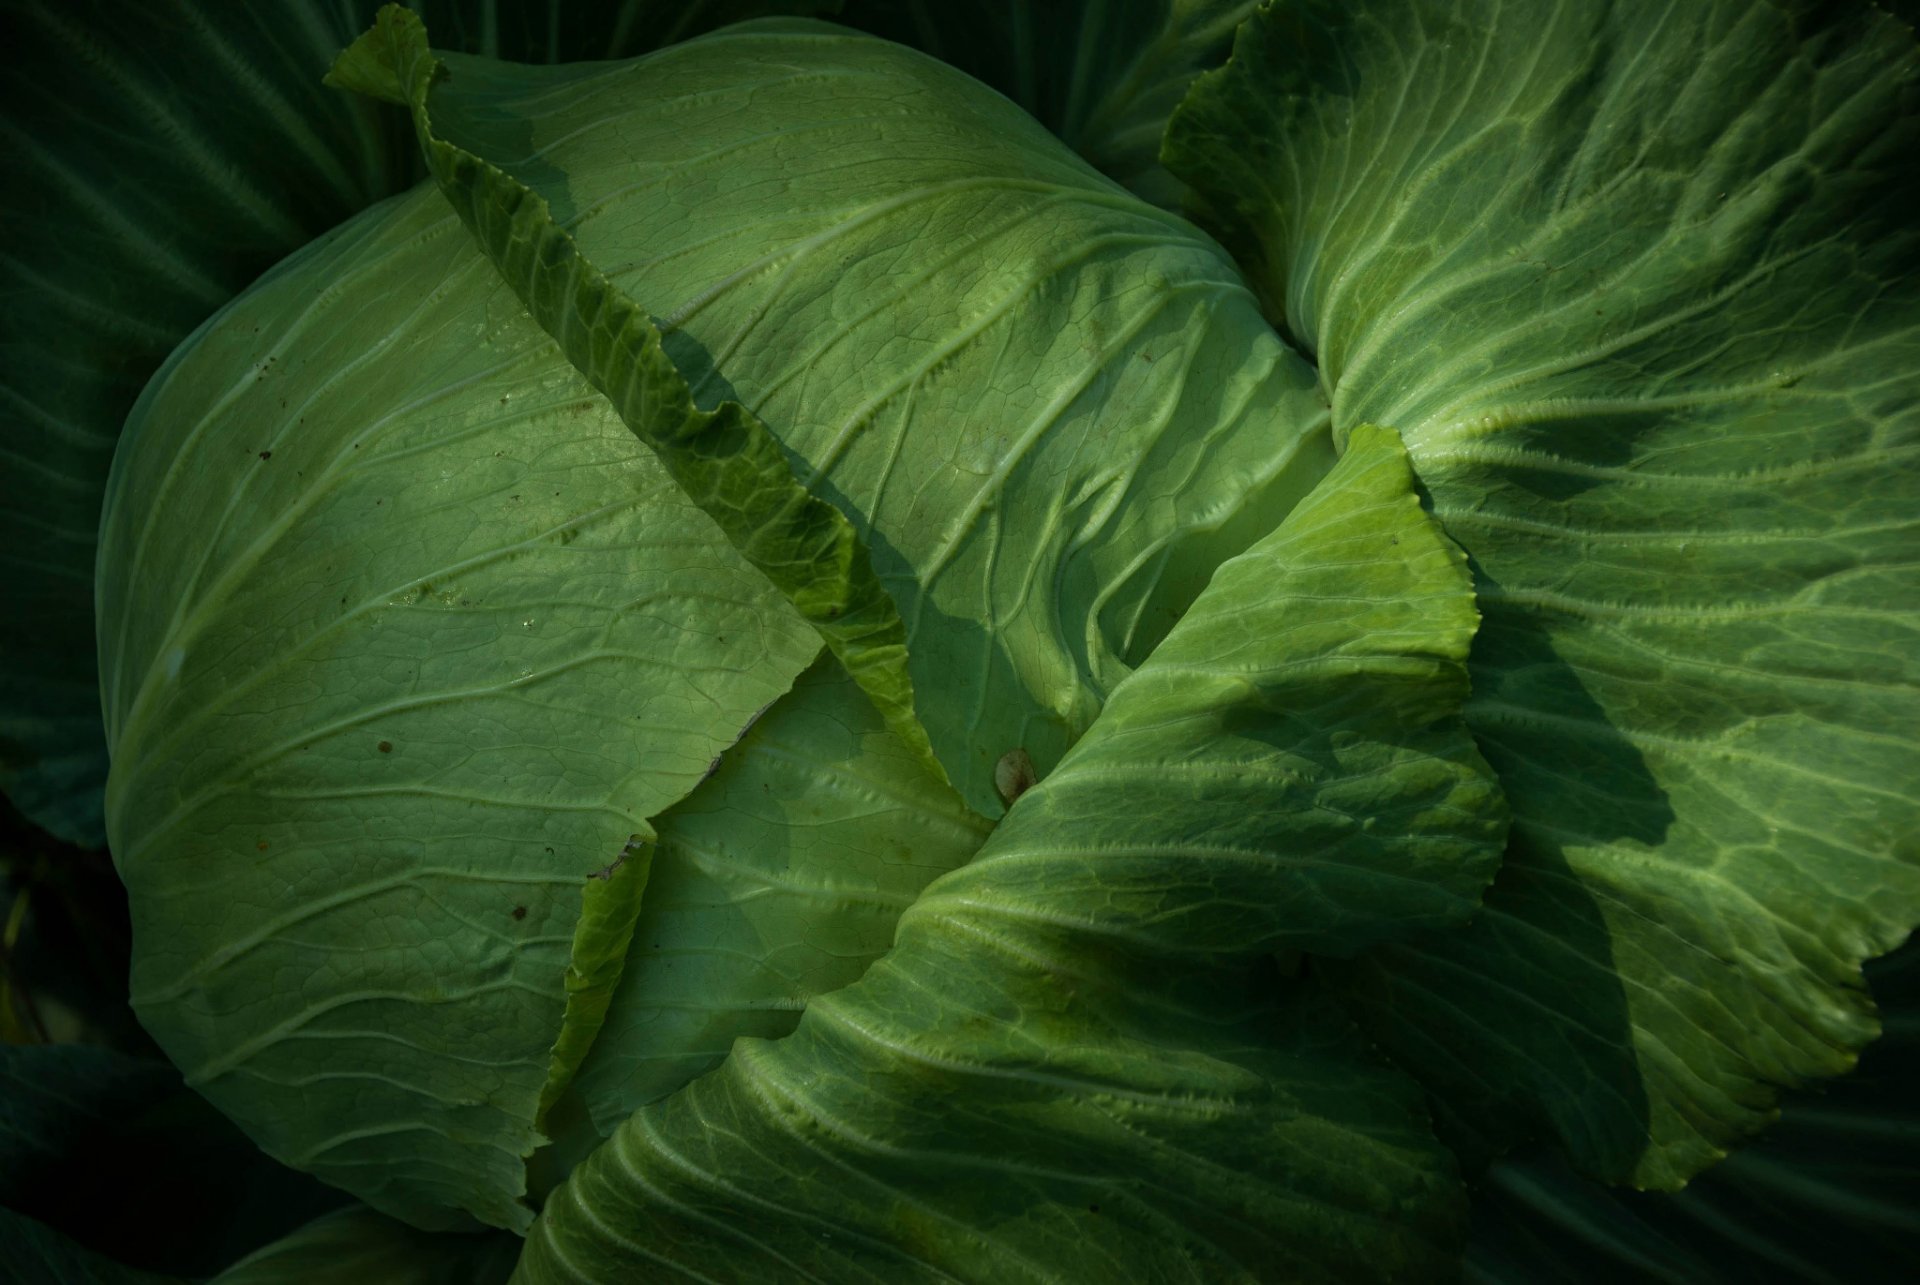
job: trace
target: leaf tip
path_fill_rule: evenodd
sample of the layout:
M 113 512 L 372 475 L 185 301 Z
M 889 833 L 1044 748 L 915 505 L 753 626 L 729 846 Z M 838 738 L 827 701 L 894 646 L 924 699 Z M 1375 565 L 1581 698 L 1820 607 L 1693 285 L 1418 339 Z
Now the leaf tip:
M 429 84 L 439 65 L 429 54 L 425 25 L 417 14 L 395 3 L 381 7 L 372 26 L 337 56 L 322 81 L 328 86 L 402 106 L 412 106 L 416 96 L 424 92 L 423 76 Z

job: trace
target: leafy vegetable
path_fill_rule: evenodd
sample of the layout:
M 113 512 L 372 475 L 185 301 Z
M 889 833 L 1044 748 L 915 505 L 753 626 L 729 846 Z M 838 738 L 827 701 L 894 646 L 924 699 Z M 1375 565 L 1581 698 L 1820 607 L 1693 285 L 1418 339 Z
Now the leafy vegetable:
M 1891 1271 L 1916 1223 L 1909 1114 L 1886 1093 L 1906 1055 L 1911 949 L 1862 973 L 1920 922 L 1920 682 L 1920 230 L 1920 60 L 1910 28 L 1866 3 L 1132 0 L 762 3 L 752 0 L 438 0 L 408 9 L 294 0 L 273 16 L 208 0 L 92 15 L 8 0 L 29 58 L 0 96 L 8 163 L 30 195 L 8 207 L 0 532 L 14 575 L 0 633 L 0 787 L 33 823 L 112 857 L 0 834 L 6 884 L 0 1063 L 0 1276 L 44 1280 L 819 1281 L 1868 1279 Z

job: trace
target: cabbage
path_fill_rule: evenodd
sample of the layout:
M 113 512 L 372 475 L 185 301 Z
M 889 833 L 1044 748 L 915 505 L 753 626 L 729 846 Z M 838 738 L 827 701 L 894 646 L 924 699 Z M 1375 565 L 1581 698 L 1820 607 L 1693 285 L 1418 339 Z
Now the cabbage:
M 1549 1222 L 1594 1180 L 1674 1192 L 1772 1120 L 1783 1092 L 1847 1072 L 1879 1027 L 1861 969 L 1920 922 L 1916 406 L 1920 337 L 1913 36 L 1879 14 L 1746 5 L 1170 4 L 1074 18 L 1081 47 L 975 28 L 932 6 L 844 14 L 932 52 L 808 18 L 763 17 L 619 61 L 515 62 L 430 47 L 434 24 L 392 5 L 334 61 L 328 82 L 405 122 L 426 177 L 312 238 L 198 324 L 145 385 L 116 439 L 94 575 L 107 782 L 34 777 L 68 818 L 98 814 L 132 913 L 131 1005 L 177 1072 L 268 1155 L 361 1201 L 259 1251 L 231 1279 L 295 1279 L 351 1245 L 401 1278 L 453 1244 L 474 1279 L 925 1280 L 1441 1280 L 1473 1261 L 1527 1270 L 1487 1217 Z M 1594 1233 L 1643 1271 L 1666 1253 L 1626 1230 Z M 1499 1159 L 1538 1139 L 1563 1157 L 1549 1170 Z

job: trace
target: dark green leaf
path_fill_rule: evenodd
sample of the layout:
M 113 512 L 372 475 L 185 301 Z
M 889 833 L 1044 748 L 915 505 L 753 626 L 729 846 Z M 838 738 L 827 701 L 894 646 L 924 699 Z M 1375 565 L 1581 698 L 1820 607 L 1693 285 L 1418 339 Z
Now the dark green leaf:
M 461 1234 L 424 1232 L 357 1204 L 324 1215 L 251 1254 L 215 1277 L 208 1285 L 505 1285 L 520 1250 L 520 1240 L 506 1233 Z

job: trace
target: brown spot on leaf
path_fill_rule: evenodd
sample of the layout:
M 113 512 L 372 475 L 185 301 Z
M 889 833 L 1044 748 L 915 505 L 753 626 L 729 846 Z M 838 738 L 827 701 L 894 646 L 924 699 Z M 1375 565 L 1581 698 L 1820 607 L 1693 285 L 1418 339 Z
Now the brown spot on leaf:
M 262 461 L 270 460 L 272 454 L 272 450 L 263 450 L 258 453 L 258 458 Z
M 265 852 L 269 850 L 270 845 L 268 841 L 264 840 L 259 840 L 256 845 L 257 850 L 261 852 Z
M 377 751 L 383 754 L 391 753 L 393 749 L 393 744 L 389 741 L 383 740 L 377 743 Z
M 1038 779 L 1031 757 L 1025 749 L 1016 747 L 1002 755 L 995 765 L 994 780 L 996 791 L 1004 803 L 1010 806 L 1022 795 L 1035 785 Z
M 527 907 L 523 905 L 517 905 L 511 913 L 514 920 L 524 920 L 527 914 Z

